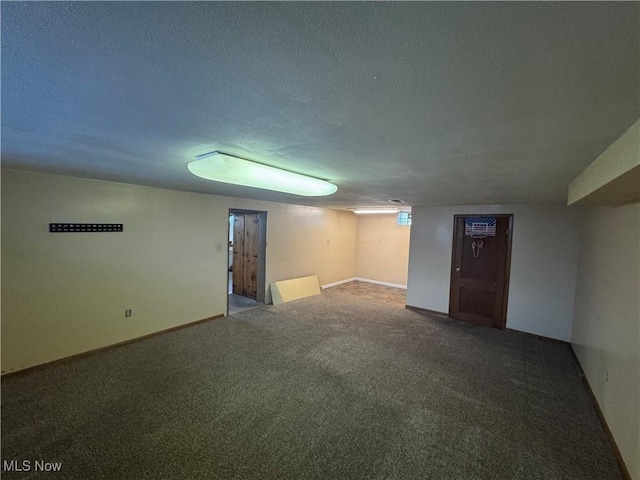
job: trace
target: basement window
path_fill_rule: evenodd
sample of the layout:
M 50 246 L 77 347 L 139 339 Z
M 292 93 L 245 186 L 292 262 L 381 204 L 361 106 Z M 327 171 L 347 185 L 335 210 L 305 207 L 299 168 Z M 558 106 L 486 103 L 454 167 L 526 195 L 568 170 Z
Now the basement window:
M 411 224 L 411 213 L 407 212 L 399 212 L 397 216 L 397 223 L 400 225 L 410 226 Z

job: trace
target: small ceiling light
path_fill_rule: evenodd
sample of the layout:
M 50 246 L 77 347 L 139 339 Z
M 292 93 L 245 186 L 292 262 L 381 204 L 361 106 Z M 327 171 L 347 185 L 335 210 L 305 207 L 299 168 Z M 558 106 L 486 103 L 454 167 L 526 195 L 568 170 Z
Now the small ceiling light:
M 334 194 L 337 190 L 337 186 L 327 181 L 284 170 L 215 151 L 197 157 L 195 161 L 189 163 L 187 167 L 192 174 L 202 178 L 219 182 L 269 190 L 304 196 L 324 196 Z
M 398 209 L 394 208 L 357 208 L 352 210 L 356 214 L 394 214 L 398 213 Z

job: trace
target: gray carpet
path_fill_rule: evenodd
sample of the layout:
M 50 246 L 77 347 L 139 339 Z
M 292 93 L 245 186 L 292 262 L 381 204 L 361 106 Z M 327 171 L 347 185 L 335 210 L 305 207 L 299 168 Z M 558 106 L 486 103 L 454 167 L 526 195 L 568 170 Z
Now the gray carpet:
M 228 311 L 229 315 L 231 315 L 258 307 L 262 304 L 252 299 L 233 294 L 228 294 Z
M 617 464 L 568 347 L 517 334 L 426 317 L 391 304 L 354 295 L 335 287 L 316 297 L 277 306 L 266 306 L 25 374 L 2 380 L 2 460 L 61 461 L 62 473 L 4 473 L 2 478 L 128 479 L 514 479 L 621 479 Z

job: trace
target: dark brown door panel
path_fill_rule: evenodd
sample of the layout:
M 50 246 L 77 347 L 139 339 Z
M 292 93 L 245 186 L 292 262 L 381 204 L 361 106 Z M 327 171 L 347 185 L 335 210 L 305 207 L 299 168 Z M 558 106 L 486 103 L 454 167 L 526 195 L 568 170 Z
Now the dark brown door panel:
M 506 311 L 510 262 L 512 215 L 454 215 L 454 228 L 449 315 L 454 318 L 482 325 L 503 328 L 506 322 Z M 482 224 L 486 224 L 483 230 L 477 230 Z

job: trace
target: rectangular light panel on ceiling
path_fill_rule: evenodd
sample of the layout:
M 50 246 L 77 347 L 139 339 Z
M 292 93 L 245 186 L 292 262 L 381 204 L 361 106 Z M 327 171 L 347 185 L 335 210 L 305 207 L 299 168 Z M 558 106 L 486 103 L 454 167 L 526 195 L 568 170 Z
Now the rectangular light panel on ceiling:
M 284 170 L 215 151 L 198 157 L 195 161 L 188 164 L 188 168 L 191 173 L 202 178 L 218 182 L 268 190 L 304 196 L 326 196 L 337 192 L 337 186 L 327 181 Z

